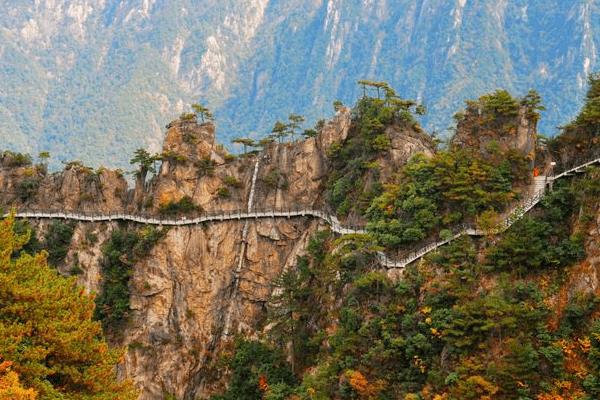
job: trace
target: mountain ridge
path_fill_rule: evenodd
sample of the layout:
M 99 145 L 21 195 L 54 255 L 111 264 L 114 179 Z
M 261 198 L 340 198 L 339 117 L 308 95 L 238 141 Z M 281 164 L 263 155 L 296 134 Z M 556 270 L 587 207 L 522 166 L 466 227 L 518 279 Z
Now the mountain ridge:
M 305 114 L 310 123 L 331 113 L 331 102 L 337 98 L 349 104 L 360 92 L 354 82 L 362 77 L 389 81 L 404 96 L 423 102 L 431 111 L 422 121 L 426 129 L 444 134 L 453 125 L 452 113 L 461 108 L 463 100 L 502 87 L 521 95 L 535 85 L 549 106 L 540 130 L 548 135 L 573 115 L 583 97 L 587 74 L 597 65 L 596 39 L 599 33 L 598 1 L 579 1 L 569 4 L 556 0 L 542 3 L 527 1 L 484 3 L 462 0 L 440 4 L 419 0 L 410 0 L 397 4 L 356 0 L 343 4 L 339 1 L 211 1 L 200 4 L 191 0 L 125 2 L 90 0 L 63 0 L 33 5 L 2 3 L 9 12 L 0 19 L 0 75 L 5 94 L 0 99 L 0 134 L 10 149 L 35 153 L 45 149 L 65 160 L 77 158 L 95 166 L 101 161 L 116 167 L 127 168 L 127 156 L 140 144 L 158 151 L 162 138 L 162 127 L 192 103 L 202 99 L 216 114 L 221 139 L 225 142 L 235 136 L 268 132 L 276 119 L 285 119 L 290 112 Z

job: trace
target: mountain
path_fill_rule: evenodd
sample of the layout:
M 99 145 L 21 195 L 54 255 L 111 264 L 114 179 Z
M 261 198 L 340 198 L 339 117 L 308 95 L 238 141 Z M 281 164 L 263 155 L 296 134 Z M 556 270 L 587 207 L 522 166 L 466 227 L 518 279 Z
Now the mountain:
M 135 148 L 144 146 L 157 151 L 162 141 L 164 125 L 200 99 L 216 112 L 218 135 L 224 143 L 236 135 L 263 135 L 277 119 L 285 119 L 290 112 L 306 115 L 309 124 L 332 113 L 332 100 L 339 99 L 350 105 L 361 94 L 355 82 L 363 77 L 388 81 L 406 98 L 416 98 L 430 109 L 421 122 L 428 130 L 443 133 L 453 124 L 452 115 L 463 107 L 463 100 L 500 87 L 521 95 L 534 86 L 541 94 L 548 108 L 542 119 L 540 132 L 554 135 L 556 126 L 567 122 L 581 103 L 587 76 L 597 66 L 600 25 L 599 0 L 504 1 L 356 0 L 202 0 L 56 0 L 40 2 L 0 0 L 4 12 L 0 17 L 0 132 L 3 148 L 30 152 L 51 151 L 55 165 L 61 160 L 80 159 L 89 164 L 130 168 L 128 161 Z
M 439 400 L 512 399 L 599 399 L 600 388 L 600 77 L 594 78 L 581 112 L 557 138 L 537 142 L 538 98 L 514 98 L 502 90 L 474 99 L 458 118 L 457 131 L 446 149 L 437 149 L 436 142 L 416 123 L 416 107 L 406 102 L 362 97 L 353 109 L 343 107 L 312 136 L 301 141 L 272 142 L 259 151 L 234 156 L 216 141 L 214 124 L 184 117 L 169 124 L 160 162 L 139 151 L 135 185 L 130 187 L 121 171 L 105 168 L 92 169 L 74 161 L 55 174 L 21 154 L 3 152 L 0 157 L 0 208 L 20 211 L 13 229 L 13 216 L 0 220 L 0 333 L 1 358 L 20 376 L 23 388 L 41 390 L 40 399 L 57 398 L 42 392 L 49 387 L 66 396 L 83 391 L 86 398 L 100 398 L 111 385 L 98 385 L 84 368 L 78 342 L 87 337 L 64 323 L 80 323 L 64 310 L 66 283 L 78 299 L 85 292 L 95 293 L 95 315 L 110 346 L 124 353 L 114 374 L 140 389 L 140 400 L 371 399 Z M 40 250 L 47 251 L 35 257 L 47 272 L 42 276 L 22 268 Z M 51 270 L 72 278 L 61 285 L 44 283 Z M 86 297 L 82 316 L 92 317 L 91 297 Z M 0 364 L 0 397 L 6 384 Z M 111 381 L 116 377 L 99 368 L 103 377 Z M 53 322 L 44 330 L 37 320 Z M 76 346 L 56 346 L 71 339 Z M 55 316 L 53 302 L 63 309 Z

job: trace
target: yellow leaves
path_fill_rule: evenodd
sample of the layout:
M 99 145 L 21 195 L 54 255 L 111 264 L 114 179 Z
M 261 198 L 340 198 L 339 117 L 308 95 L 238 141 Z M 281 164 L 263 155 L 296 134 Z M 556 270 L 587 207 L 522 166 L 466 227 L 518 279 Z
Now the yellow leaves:
M 363 393 L 367 390 L 368 386 L 368 381 L 361 372 L 353 370 L 348 370 L 345 375 L 348 379 L 350 385 L 355 391 L 359 393 Z
M 439 338 L 440 337 L 442 337 L 442 333 L 436 328 L 432 328 L 434 327 L 430 328 L 430 331 L 432 335 Z
M 425 306 L 421 308 L 420 311 L 423 315 L 427 315 L 431 313 L 432 309 L 432 308 L 428 306 Z
M 419 357 L 415 355 L 414 357 L 413 355 L 413 365 L 417 368 L 418 368 L 421 373 L 425 373 L 427 369 L 427 366 L 425 362 Z
M 475 399 L 482 400 L 491 400 L 495 398 L 494 395 L 499 391 L 499 387 L 490 382 L 480 375 L 472 375 L 465 379 L 458 380 L 456 386 L 451 393 L 451 398 L 475 400 Z
M 576 339 L 579 344 L 581 351 L 585 352 L 583 353 L 587 353 L 590 351 L 591 347 L 591 342 L 589 337 L 585 337 L 585 338 Z
M 554 388 L 550 392 L 539 394 L 536 398 L 536 400 L 568 400 L 579 399 L 584 397 L 585 393 L 578 388 L 574 382 L 566 380 L 555 380 L 553 383 Z
M 37 397 L 37 392 L 29 387 L 29 389 L 22 386 L 20 382 L 19 375 L 11 370 L 12 363 L 8 361 L 0 362 L 0 400 L 35 400 Z

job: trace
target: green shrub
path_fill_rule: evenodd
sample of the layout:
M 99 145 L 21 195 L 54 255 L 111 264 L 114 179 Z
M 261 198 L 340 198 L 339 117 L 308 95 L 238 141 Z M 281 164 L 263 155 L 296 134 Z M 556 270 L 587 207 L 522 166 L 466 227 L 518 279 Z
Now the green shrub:
M 195 166 L 197 169 L 197 173 L 199 177 L 206 176 L 212 176 L 214 173 L 216 165 L 214 161 L 208 157 L 205 157 L 195 162 Z
M 184 196 L 178 201 L 171 201 L 167 203 L 160 206 L 159 211 L 160 215 L 171 216 L 175 216 L 184 214 L 188 214 L 196 212 L 201 211 L 201 207 L 195 204 L 192 199 L 188 196 Z
M 48 230 L 45 236 L 44 247 L 48 252 L 48 260 L 49 264 L 56 266 L 60 265 L 65 259 L 69 249 L 72 237 L 74 233 L 74 223 L 65 223 L 58 221 L 54 221 L 49 225 Z
M 186 113 L 182 113 L 179 118 L 183 121 L 195 121 L 196 119 L 196 114 L 194 113 L 184 112 Z
M 261 179 L 267 187 L 271 189 L 281 189 L 285 190 L 288 186 L 288 182 L 286 176 L 282 172 L 277 169 L 272 169 Z
M 512 188 L 513 175 L 510 168 L 505 168 L 503 162 L 499 165 L 464 150 L 441 151 L 431 158 L 420 155 L 413 156 L 401 172 L 397 183 L 388 185 L 381 195 L 373 199 L 366 213 L 369 223 L 367 227 L 385 246 L 396 247 L 416 242 L 434 233 L 438 230 L 451 228 L 453 224 L 465 220 L 472 222 L 476 216 L 485 211 L 489 214 L 496 210 L 501 210 L 514 196 Z
M 231 196 L 231 194 L 230 190 L 226 187 L 219 187 L 217 191 L 217 195 L 221 198 L 230 198 Z
M 187 161 L 187 157 L 173 151 L 166 151 L 162 153 L 161 152 L 160 159 L 170 161 L 168 162 L 175 163 L 183 163 Z
M 112 332 L 126 322 L 129 314 L 130 280 L 134 263 L 138 260 L 146 256 L 153 247 L 164 235 L 166 231 L 149 226 L 139 231 L 133 231 L 122 229 L 118 229 L 114 231 L 102 250 L 103 257 L 101 261 L 101 266 L 103 279 L 100 293 L 96 298 L 96 304 L 95 317 L 102 322 L 104 328 Z
M 242 182 L 233 176 L 225 176 L 223 179 L 224 184 L 233 188 L 242 188 L 243 186 Z
M 19 167 L 28 166 L 32 165 L 32 160 L 29 154 L 20 153 L 8 151 L 4 151 L 2 154 L 3 162 L 6 166 L 11 167 Z
M 227 390 L 223 395 L 213 396 L 211 400 L 254 400 L 263 398 L 264 391 L 259 387 L 259 383 L 262 379 L 269 387 L 275 386 L 280 393 L 291 394 L 289 388 L 296 384 L 296 379 L 292 373 L 283 353 L 277 349 L 271 348 L 262 343 L 255 341 L 238 340 L 235 345 L 234 354 L 228 362 L 228 367 L 231 371 L 231 378 Z
M 40 182 L 38 178 L 25 178 L 18 183 L 16 193 L 17 191 L 17 195 L 22 202 L 25 202 L 32 199 L 38 191 Z

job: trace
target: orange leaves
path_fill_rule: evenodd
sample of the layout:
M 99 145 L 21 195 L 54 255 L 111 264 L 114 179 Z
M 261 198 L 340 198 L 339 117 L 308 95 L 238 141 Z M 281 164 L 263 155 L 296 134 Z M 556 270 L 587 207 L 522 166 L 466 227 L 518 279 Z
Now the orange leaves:
M 267 392 L 269 388 L 269 387 L 266 376 L 264 375 L 260 375 L 258 381 L 258 385 L 259 389 L 263 392 Z
M 562 348 L 564 359 L 564 366 L 566 371 L 575 375 L 582 379 L 583 379 L 588 375 L 588 371 L 585 358 L 582 353 L 589 351 L 591 344 L 588 338 L 572 341 L 562 339 L 556 343 Z
M 371 384 L 364 375 L 360 371 L 352 370 L 348 370 L 344 373 L 344 377 L 347 381 L 350 386 L 360 397 L 360 399 L 370 400 L 371 399 L 375 399 L 384 386 L 383 382 L 379 380 Z
M 539 394 L 536 398 L 536 400 L 568 400 L 579 399 L 584 397 L 584 392 L 578 389 L 574 383 L 570 381 L 564 380 L 557 380 L 553 382 L 554 389 L 551 392 Z

